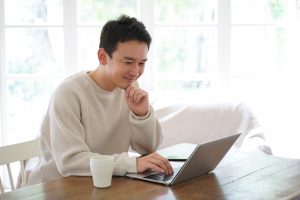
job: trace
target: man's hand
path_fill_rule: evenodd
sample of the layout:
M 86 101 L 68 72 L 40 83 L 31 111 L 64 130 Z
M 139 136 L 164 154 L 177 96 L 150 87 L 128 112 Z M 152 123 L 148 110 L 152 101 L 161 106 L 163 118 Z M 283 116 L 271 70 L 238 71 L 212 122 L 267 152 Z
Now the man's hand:
M 139 173 L 144 172 L 148 170 L 153 171 L 155 171 L 167 174 L 172 174 L 173 172 L 172 166 L 171 166 L 169 161 L 165 158 L 156 153 L 153 153 L 146 156 L 141 157 L 137 158 L 137 172 Z
M 149 107 L 149 102 L 148 93 L 145 91 L 141 89 L 134 88 L 133 86 L 129 86 L 125 91 L 125 97 L 127 104 L 132 112 L 133 112 L 138 116 L 144 116 L 148 113 Z

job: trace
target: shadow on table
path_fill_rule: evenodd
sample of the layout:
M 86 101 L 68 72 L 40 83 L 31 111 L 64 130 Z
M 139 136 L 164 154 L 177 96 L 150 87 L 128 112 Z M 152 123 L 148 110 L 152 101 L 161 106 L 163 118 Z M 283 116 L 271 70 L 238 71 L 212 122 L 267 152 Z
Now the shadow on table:
M 223 192 L 220 184 L 214 173 L 213 172 L 206 175 L 204 175 L 179 184 L 171 187 L 171 189 L 176 199 L 216 199 L 214 200 L 221 199 L 226 199 L 226 198 Z

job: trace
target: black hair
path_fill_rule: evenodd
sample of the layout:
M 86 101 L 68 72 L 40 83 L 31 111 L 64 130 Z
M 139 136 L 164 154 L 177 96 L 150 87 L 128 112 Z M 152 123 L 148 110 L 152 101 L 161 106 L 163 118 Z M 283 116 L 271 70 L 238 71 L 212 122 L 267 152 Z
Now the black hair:
M 119 42 L 125 42 L 133 40 L 146 43 L 148 47 L 148 49 L 150 48 L 151 40 L 152 40 L 150 35 L 146 29 L 145 25 L 141 22 L 136 19 L 137 18 L 126 16 L 128 15 L 122 15 L 117 19 L 108 21 L 103 27 L 101 32 L 99 48 L 104 48 L 104 49 L 109 56 L 112 57 L 112 53 L 115 51 Z

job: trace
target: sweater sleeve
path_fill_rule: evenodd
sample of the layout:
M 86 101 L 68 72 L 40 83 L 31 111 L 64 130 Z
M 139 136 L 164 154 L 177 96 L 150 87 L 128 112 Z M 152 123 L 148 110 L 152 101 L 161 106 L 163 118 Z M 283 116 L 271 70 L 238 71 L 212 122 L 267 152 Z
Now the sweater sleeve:
M 50 150 L 57 167 L 57 169 L 62 176 L 91 176 L 89 161 L 90 157 L 97 154 L 90 151 L 89 147 L 85 142 L 85 131 L 81 121 L 81 106 L 84 106 L 84 103 L 80 101 L 78 96 L 75 95 L 68 90 L 61 89 L 54 94 L 51 101 L 49 109 L 50 127 Z M 127 172 L 136 173 L 136 157 L 129 157 L 127 153 L 122 153 L 113 155 L 114 159 L 114 175 L 125 175 Z
M 142 154 L 150 153 L 155 152 L 161 143 L 163 138 L 161 126 L 159 122 L 156 118 L 152 107 L 151 105 L 148 114 L 144 117 L 140 117 L 136 116 L 133 112 L 130 112 L 129 119 L 129 120 L 132 125 L 132 148 L 139 153 Z

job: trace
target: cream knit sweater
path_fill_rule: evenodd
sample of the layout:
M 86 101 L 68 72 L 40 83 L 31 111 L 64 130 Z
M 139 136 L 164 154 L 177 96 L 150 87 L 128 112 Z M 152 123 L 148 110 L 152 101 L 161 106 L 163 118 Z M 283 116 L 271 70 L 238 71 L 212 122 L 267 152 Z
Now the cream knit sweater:
M 55 91 L 51 99 L 48 110 L 41 128 L 41 156 L 38 166 L 31 171 L 28 177 L 28 185 L 48 181 L 59 178 L 63 176 L 91 176 L 89 162 L 90 157 L 96 154 L 114 155 L 114 175 L 124 175 L 129 172 L 134 173 L 137 171 L 136 166 L 136 157 L 129 157 L 127 153 L 130 147 L 134 150 L 141 154 L 154 152 L 158 147 L 162 140 L 162 132 L 160 124 L 156 118 L 152 107 L 146 117 L 137 117 L 129 109 L 125 101 L 123 90 L 118 88 L 112 92 L 108 92 L 100 88 L 89 76 L 86 72 L 81 72 L 70 77 L 64 81 Z

